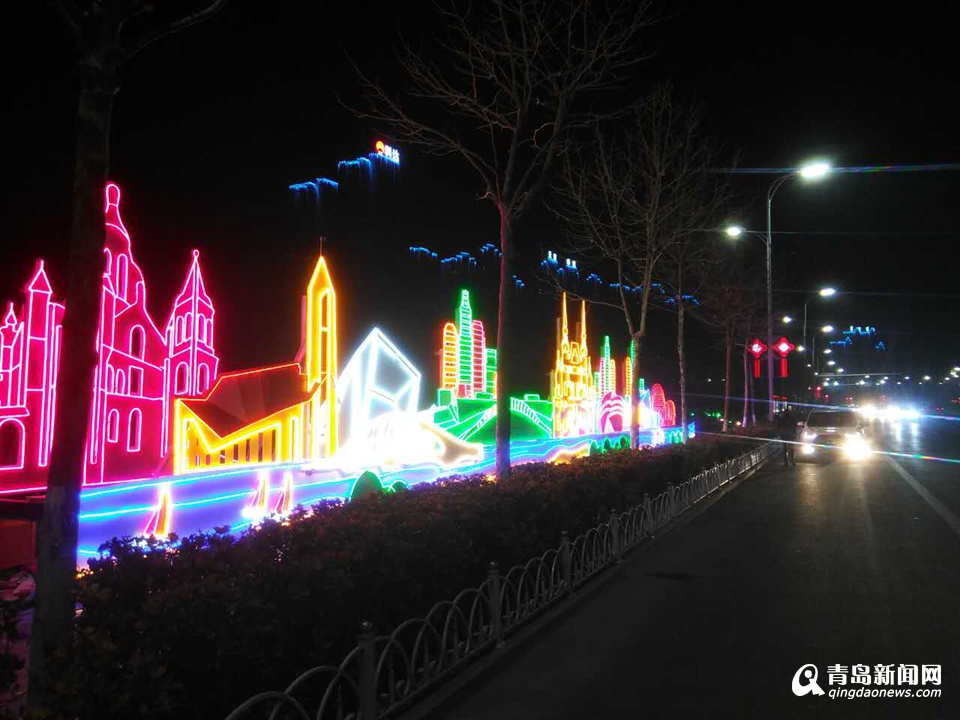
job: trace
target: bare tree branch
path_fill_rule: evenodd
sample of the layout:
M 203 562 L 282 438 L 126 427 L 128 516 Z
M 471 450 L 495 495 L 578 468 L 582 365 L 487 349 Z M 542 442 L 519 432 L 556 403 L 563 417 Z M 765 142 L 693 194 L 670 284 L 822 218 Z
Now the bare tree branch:
M 516 222 L 539 200 L 570 133 L 592 118 L 591 105 L 607 91 L 621 83 L 644 56 L 636 50 L 637 34 L 647 25 L 648 3 L 633 4 L 602 0 L 495 0 L 463 5 L 453 0 L 439 11 L 447 32 L 430 40 L 431 49 L 417 50 L 402 38 L 398 57 L 407 81 L 402 93 L 392 94 L 353 63 L 365 94 L 362 107 L 348 107 L 355 115 L 389 127 L 393 136 L 434 155 L 457 155 L 474 170 L 481 185 L 480 198 L 492 202 L 499 220 L 501 274 L 497 338 L 497 473 L 502 479 L 509 473 L 509 384 L 510 372 L 509 325 Z
M 129 46 L 121 45 L 125 58 L 130 58 L 160 39 L 179 32 L 210 18 L 218 12 L 227 4 L 228 0 L 209 0 L 207 4 L 194 12 L 147 31 L 140 38 L 135 38 Z M 152 11 L 152 3 L 136 3 L 142 6 L 137 15 Z M 122 30 L 127 18 L 121 24 L 117 30 Z

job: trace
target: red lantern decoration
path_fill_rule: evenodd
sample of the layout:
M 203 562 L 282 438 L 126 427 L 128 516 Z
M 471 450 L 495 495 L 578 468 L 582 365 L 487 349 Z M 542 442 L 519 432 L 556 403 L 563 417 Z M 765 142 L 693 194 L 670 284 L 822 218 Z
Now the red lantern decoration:
M 760 359 L 767 350 L 767 346 L 759 338 L 755 338 L 746 350 L 754 357 L 754 377 L 758 378 L 761 376 L 760 365 Z
M 786 378 L 788 375 L 787 360 L 788 355 L 797 347 L 785 337 L 781 337 L 779 341 L 775 344 L 773 349 L 781 359 L 781 377 Z

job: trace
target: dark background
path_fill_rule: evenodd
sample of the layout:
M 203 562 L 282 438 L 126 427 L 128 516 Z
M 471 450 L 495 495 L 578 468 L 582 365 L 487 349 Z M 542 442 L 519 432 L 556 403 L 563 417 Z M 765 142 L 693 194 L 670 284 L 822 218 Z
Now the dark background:
M 158 324 L 164 323 L 194 247 L 200 248 L 207 287 L 217 307 L 216 336 L 223 370 L 288 361 L 299 345 L 299 299 L 315 260 L 320 229 L 287 188 L 292 183 L 337 175 L 336 162 L 370 153 L 380 130 L 353 118 L 337 100 L 355 101 L 358 86 L 343 52 L 389 84 L 396 80 L 392 49 L 398 27 L 413 38 L 434 28 L 428 5 L 232 1 L 216 19 L 148 48 L 124 68 L 112 123 L 112 177 L 124 191 L 121 209 L 148 284 L 148 304 Z M 702 106 L 705 127 L 743 167 L 794 167 L 810 157 L 824 157 L 841 166 L 960 162 L 956 112 L 957 72 L 949 18 L 918 5 L 887 14 L 876 5 L 690 2 L 666 8 L 669 18 L 645 31 L 647 47 L 656 52 L 637 80 L 637 94 L 668 78 Z M 886 372 L 942 377 L 959 361 L 956 275 L 960 172 L 836 174 L 813 186 L 790 179 L 774 202 L 775 281 L 777 310 L 798 316 L 809 291 L 827 282 L 851 294 L 810 302 L 810 325 L 875 325 L 892 350 L 883 361 Z M 380 173 L 371 193 L 363 177 L 343 176 L 339 218 L 322 228 L 337 290 L 342 364 L 372 325 L 378 324 L 425 373 L 425 402 L 435 383 L 440 326 L 454 315 L 460 286 L 475 291 L 474 315 L 486 321 L 488 339 L 496 336 L 496 271 L 446 272 L 409 254 L 409 246 L 427 246 L 443 256 L 497 242 L 497 219 L 491 205 L 476 201 L 478 183 L 456 159 L 425 157 L 400 145 L 402 166 L 396 174 Z M 0 197 L 0 298 L 17 300 L 37 256 L 47 258 L 55 291 L 64 289 L 76 87 L 65 30 L 48 4 L 36 4 L 11 13 L 2 31 L 0 143 L 4 169 Z M 534 271 L 545 250 L 559 248 L 562 234 L 541 211 L 523 223 L 519 346 L 525 359 L 517 368 L 517 389 L 548 394 L 547 374 L 553 364 L 557 300 Z M 673 316 L 656 311 L 643 376 L 676 387 Z M 708 396 L 722 375 L 723 353 L 704 331 L 693 326 L 689 339 L 692 390 Z M 765 229 L 764 195 L 773 175 L 737 175 L 742 208 L 734 219 L 750 228 Z M 590 311 L 592 353 L 597 360 L 602 333 L 611 333 L 616 356 L 626 353 L 622 317 L 597 306 Z M 752 262 L 762 257 L 762 242 L 750 237 L 729 250 Z M 850 366 L 851 373 L 882 369 Z M 797 325 L 788 336 L 800 343 Z

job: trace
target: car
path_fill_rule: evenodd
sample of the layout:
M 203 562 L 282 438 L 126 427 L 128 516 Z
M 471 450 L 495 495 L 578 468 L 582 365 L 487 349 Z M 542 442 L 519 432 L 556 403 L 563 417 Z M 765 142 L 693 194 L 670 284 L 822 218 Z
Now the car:
M 811 412 L 801 427 L 801 457 L 811 458 L 819 456 L 840 454 L 849 459 L 859 460 L 868 457 L 871 451 L 864 427 L 864 421 L 858 413 L 850 410 L 817 409 Z

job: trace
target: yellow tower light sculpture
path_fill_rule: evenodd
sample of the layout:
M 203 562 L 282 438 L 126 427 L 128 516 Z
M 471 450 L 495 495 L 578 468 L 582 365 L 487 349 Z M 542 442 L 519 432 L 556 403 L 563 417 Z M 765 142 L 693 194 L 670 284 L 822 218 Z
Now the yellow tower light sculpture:
M 562 299 L 562 313 L 558 329 L 556 365 L 551 377 L 551 395 L 553 403 L 554 437 L 565 437 L 595 433 L 596 421 L 596 394 L 592 365 L 587 346 L 586 315 L 586 303 L 582 300 L 579 342 L 570 340 L 565 292 Z
M 337 410 L 335 385 L 337 373 L 336 318 L 336 301 L 334 287 L 324 258 L 320 256 L 307 288 L 307 316 L 305 341 L 306 389 L 311 395 L 308 414 L 310 426 L 306 434 L 310 458 L 331 457 L 337 450 Z

